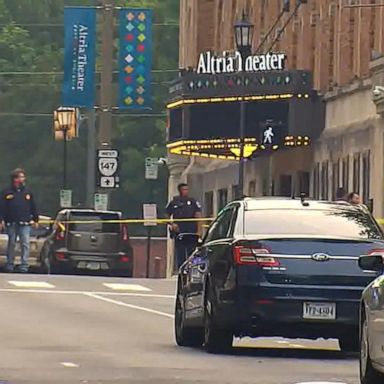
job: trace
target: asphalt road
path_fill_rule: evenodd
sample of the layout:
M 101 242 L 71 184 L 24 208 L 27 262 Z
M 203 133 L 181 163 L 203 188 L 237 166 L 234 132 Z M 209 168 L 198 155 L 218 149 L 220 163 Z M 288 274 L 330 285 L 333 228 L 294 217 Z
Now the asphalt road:
M 118 279 L 103 277 L 65 276 L 13 275 L 0 274 L 0 384 L 61 384 L 78 383 L 97 384 L 157 383 L 161 384 L 186 383 L 258 383 L 262 384 L 333 383 L 358 384 L 358 366 L 356 356 L 341 354 L 335 341 L 314 341 L 274 339 L 246 340 L 237 341 L 232 354 L 223 356 L 208 355 L 202 350 L 176 347 L 173 337 L 173 313 L 175 280 L 152 280 Z

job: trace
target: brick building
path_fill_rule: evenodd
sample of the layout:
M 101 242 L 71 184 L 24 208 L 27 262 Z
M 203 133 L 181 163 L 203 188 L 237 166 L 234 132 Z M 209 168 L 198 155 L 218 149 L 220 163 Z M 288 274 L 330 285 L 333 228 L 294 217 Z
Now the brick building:
M 254 159 L 246 164 L 245 171 L 246 194 L 256 196 L 272 194 L 286 195 L 292 192 L 307 189 L 312 197 L 323 199 L 333 199 L 338 186 L 361 193 L 365 203 L 372 203 L 376 217 L 384 217 L 383 181 L 384 171 L 384 102 L 380 94 L 373 102 L 372 86 L 384 85 L 384 0 L 307 0 L 307 4 L 302 4 L 284 31 L 280 33 L 295 7 L 296 0 L 290 0 L 290 11 L 283 14 L 273 31 L 260 48 L 260 44 L 277 19 L 282 9 L 283 0 L 181 0 L 180 17 L 180 68 L 196 68 L 199 54 L 206 51 L 222 52 L 235 49 L 233 26 L 244 10 L 254 25 L 253 53 L 273 51 L 286 53 L 288 68 L 310 70 L 313 74 L 315 88 L 323 97 L 327 109 L 322 135 L 308 148 L 299 148 L 288 151 L 277 151 L 272 155 Z M 170 155 L 169 195 L 175 195 L 175 185 L 181 180 L 187 180 L 192 187 L 194 195 L 202 200 L 207 217 L 213 215 L 228 201 L 234 197 L 238 180 L 238 164 L 232 162 Z M 346 8 L 352 4 L 373 4 L 377 7 Z

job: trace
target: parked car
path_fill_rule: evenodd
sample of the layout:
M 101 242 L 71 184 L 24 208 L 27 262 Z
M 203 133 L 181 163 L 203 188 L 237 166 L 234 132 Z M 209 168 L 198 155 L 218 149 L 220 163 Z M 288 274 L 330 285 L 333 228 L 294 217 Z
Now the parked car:
M 49 223 L 51 219 L 49 216 L 39 216 L 40 225 L 36 228 L 32 227 L 31 229 L 30 242 L 30 257 L 29 262 L 31 266 L 39 265 L 39 257 L 46 237 L 48 233 L 50 227 Z M 0 235 L 0 255 L 1 259 L 3 265 L 6 261 L 7 246 L 8 242 L 8 236 L 4 231 Z M 16 256 L 16 265 L 20 263 L 20 257 L 21 251 L 20 244 L 21 243 L 17 242 L 15 250 Z
M 364 290 L 361 303 L 360 316 L 360 375 L 362 384 L 380 384 L 384 383 L 384 251 L 382 250 L 375 255 L 362 256 L 358 262 L 363 271 L 376 271 L 380 275 Z
M 359 305 L 363 289 L 378 275 L 374 272 L 361 270 L 358 265 L 359 255 L 384 251 L 383 233 L 367 208 L 342 202 L 309 201 L 302 199 L 269 198 L 255 199 L 247 198 L 227 204 L 210 227 L 201 245 L 192 254 L 179 270 L 175 311 L 175 332 L 177 344 L 183 346 L 205 345 L 208 351 L 216 352 L 229 348 L 232 344 L 233 336 L 242 337 L 276 336 L 292 338 L 337 338 L 343 351 L 358 350 Z
M 133 268 L 133 253 L 126 225 L 118 222 L 123 218 L 121 212 L 111 211 L 100 211 L 80 209 L 65 209 L 58 213 L 50 235 L 46 239 L 41 252 L 40 261 L 43 271 L 50 273 L 68 272 L 78 270 L 99 271 L 128 276 L 132 276 Z

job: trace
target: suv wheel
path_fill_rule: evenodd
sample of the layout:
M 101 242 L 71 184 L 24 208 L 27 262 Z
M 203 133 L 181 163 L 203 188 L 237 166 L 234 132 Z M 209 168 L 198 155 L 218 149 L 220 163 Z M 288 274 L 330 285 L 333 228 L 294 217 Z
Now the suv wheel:
M 364 318 L 361 330 L 360 347 L 360 376 L 361 384 L 382 384 L 384 381 L 384 374 L 379 373 L 372 365 L 372 363 L 369 352 L 368 322 Z
M 359 350 L 359 340 L 358 336 L 353 334 L 346 335 L 339 338 L 339 345 L 342 352 L 358 352 Z
M 185 347 L 201 347 L 203 343 L 204 335 L 203 329 L 187 327 L 185 324 L 185 318 L 184 307 L 178 294 L 177 297 L 175 307 L 175 318 L 174 322 L 175 332 L 175 337 L 177 345 Z
M 206 300 L 204 318 L 204 345 L 207 352 L 212 353 L 226 353 L 230 351 L 232 347 L 233 339 L 233 332 L 229 330 L 219 328 L 215 322 L 214 313 L 214 307 L 212 302 L 207 298 Z

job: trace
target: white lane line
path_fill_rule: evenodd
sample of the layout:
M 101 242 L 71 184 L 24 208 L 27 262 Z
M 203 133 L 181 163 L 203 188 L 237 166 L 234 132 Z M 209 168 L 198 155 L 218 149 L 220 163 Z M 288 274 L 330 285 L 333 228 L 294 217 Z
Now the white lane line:
M 24 288 L 55 288 L 55 286 L 54 285 L 47 282 L 39 281 L 8 281 L 9 284 L 17 287 Z
M 33 289 L 23 289 L 1 288 L 0 292 L 9 293 L 29 293 L 52 294 L 79 294 L 83 295 L 84 294 L 91 293 L 99 295 L 110 296 L 125 296 L 138 297 L 161 298 L 174 299 L 175 295 L 154 294 L 144 293 L 119 292 L 101 291 L 100 292 L 96 291 L 89 291 L 55 290 Z
M 112 299 L 104 297 L 100 295 L 92 293 L 83 293 L 87 296 L 103 301 L 117 305 L 146 312 L 158 315 L 169 318 L 174 318 L 174 315 L 167 313 L 140 306 L 135 305 Z
M 347 383 L 341 382 L 333 382 L 323 381 L 319 382 L 318 381 L 314 382 L 301 382 L 296 384 L 345 384 Z
M 79 367 L 79 365 L 71 362 L 61 362 L 60 364 L 65 367 L 68 368 L 75 368 Z
M 141 285 L 135 284 L 112 283 L 111 283 L 103 283 L 104 286 L 108 288 L 113 290 L 124 291 L 150 291 L 152 290 L 148 288 Z

